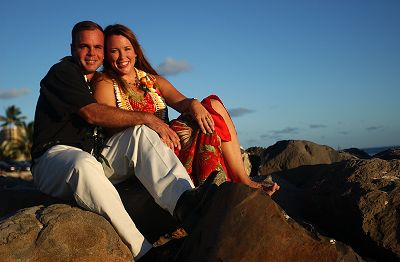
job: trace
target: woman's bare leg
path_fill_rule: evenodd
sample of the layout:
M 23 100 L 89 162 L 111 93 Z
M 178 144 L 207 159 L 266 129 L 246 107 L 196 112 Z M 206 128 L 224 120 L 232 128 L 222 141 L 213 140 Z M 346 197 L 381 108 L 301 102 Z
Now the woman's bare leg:
M 223 105 L 217 100 L 211 99 L 211 104 L 214 110 L 222 116 L 226 123 L 228 127 L 231 137 L 231 141 L 226 142 L 222 142 L 222 152 L 225 162 L 227 168 L 229 173 L 232 177 L 235 182 L 239 182 L 247 185 L 253 188 L 262 188 L 261 184 L 255 182 L 250 179 L 245 170 L 240 149 L 240 146 L 235 127 L 228 113 Z M 263 188 L 270 197 L 275 191 L 279 189 L 279 185 L 275 183 L 269 188 Z

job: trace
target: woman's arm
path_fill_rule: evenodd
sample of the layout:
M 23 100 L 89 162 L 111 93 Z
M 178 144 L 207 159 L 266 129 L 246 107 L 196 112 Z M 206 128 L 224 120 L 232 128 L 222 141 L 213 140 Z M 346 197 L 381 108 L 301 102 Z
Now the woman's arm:
M 165 99 L 167 104 L 182 114 L 187 113 L 191 115 L 197 122 L 199 126 L 203 133 L 212 133 L 214 130 L 214 122 L 210 114 L 202 105 L 197 99 L 187 98 L 174 87 L 169 81 L 164 78 L 160 76 L 156 76 L 157 82 L 160 90 L 162 94 Z
M 146 125 L 158 133 L 162 141 L 173 150 L 176 147 L 180 149 L 180 145 L 179 138 L 175 132 L 164 122 L 153 114 L 144 112 L 140 112 L 123 110 L 117 108 L 115 95 L 114 92 L 114 88 L 112 80 L 108 78 L 103 78 L 95 82 L 94 87 L 94 96 L 98 103 L 94 103 L 87 107 L 83 108 L 81 114 L 91 121 L 92 124 L 97 124 L 99 123 L 103 126 L 107 127 L 107 134 L 112 135 L 123 130 L 128 127 L 142 124 Z
M 104 76 L 102 76 L 99 80 L 95 82 L 94 87 L 94 96 L 98 103 L 101 104 L 110 106 L 115 107 L 117 107 L 113 84 L 112 80 Z M 125 129 L 126 128 L 107 128 L 106 130 L 109 135 L 112 135 Z
M 116 107 L 116 99 L 115 97 L 113 84 L 112 80 L 104 77 L 100 80 L 96 82 L 94 86 L 94 96 L 98 103 L 111 106 Z

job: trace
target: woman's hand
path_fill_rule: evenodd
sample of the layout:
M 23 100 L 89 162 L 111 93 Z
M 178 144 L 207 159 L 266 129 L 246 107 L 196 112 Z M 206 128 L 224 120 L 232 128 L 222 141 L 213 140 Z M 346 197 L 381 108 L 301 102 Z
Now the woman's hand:
M 174 151 L 176 147 L 179 151 L 181 149 L 180 140 L 178 136 L 175 131 L 174 131 L 164 122 L 156 116 L 152 114 L 147 114 L 148 120 L 146 124 L 149 128 L 153 129 L 160 137 L 161 141 L 163 141 L 170 149 Z
M 189 106 L 189 112 L 191 116 L 195 119 L 199 126 L 201 130 L 204 134 L 207 133 L 213 133 L 215 129 L 215 126 L 214 121 L 211 115 L 201 103 L 196 99 L 191 99 Z

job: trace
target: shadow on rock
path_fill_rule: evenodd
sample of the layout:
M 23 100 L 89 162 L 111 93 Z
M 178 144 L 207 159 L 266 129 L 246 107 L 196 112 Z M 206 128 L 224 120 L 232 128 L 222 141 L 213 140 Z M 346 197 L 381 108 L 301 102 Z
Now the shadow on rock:
M 274 198 L 285 210 L 289 215 L 301 220 L 310 222 L 315 225 L 328 235 L 338 239 L 350 245 L 359 253 L 367 257 L 392 261 L 400 259 L 400 237 L 398 228 L 400 216 L 400 161 L 386 161 L 377 159 L 369 160 L 353 160 L 323 165 L 304 166 L 284 171 L 273 173 L 273 180 L 281 184 L 281 189 L 275 194 Z
M 179 261 L 363 261 L 350 247 L 341 243 L 307 231 L 293 220 L 287 217 L 278 205 L 261 191 L 251 189 L 240 184 L 230 183 L 224 183 L 214 197 L 210 208 L 192 234 L 188 236 L 179 255 Z

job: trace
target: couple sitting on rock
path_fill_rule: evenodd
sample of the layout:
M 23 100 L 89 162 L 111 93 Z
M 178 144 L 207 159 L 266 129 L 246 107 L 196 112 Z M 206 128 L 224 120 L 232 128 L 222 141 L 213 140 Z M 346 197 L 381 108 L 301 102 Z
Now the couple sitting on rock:
M 41 87 L 35 114 L 34 141 L 32 152 L 33 165 L 32 172 L 35 184 L 43 192 L 62 199 L 74 198 L 78 205 L 106 217 L 132 252 L 135 259 L 141 259 L 150 250 L 156 250 L 139 231 L 125 209 L 114 185 L 135 175 L 159 206 L 169 211 L 189 233 L 195 224 L 196 217 L 191 215 L 195 209 L 205 209 L 216 187 L 224 181 L 243 183 L 253 188 L 265 190 L 271 196 L 279 187 L 276 183 L 267 189 L 250 179 L 244 169 L 237 136 L 233 123 L 218 96 L 210 96 L 202 101 L 185 97 L 170 83 L 155 71 L 145 57 L 133 32 L 123 25 L 112 25 L 103 30 L 96 22 L 84 21 L 76 24 L 72 31 L 71 56 L 64 58 L 52 67 L 40 83 Z M 168 120 L 167 105 L 181 113 L 180 117 L 172 122 Z M 102 64 L 104 69 L 101 74 L 96 71 Z

